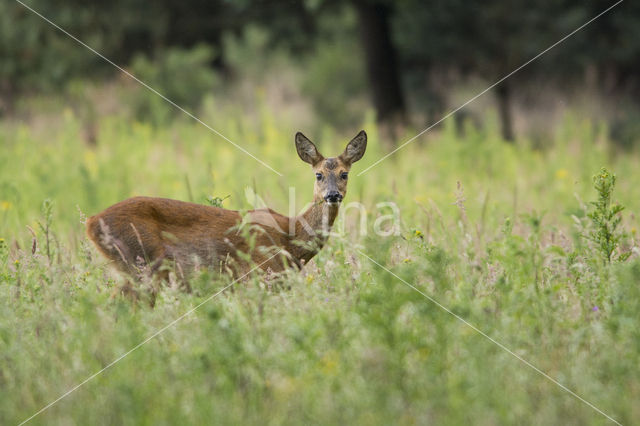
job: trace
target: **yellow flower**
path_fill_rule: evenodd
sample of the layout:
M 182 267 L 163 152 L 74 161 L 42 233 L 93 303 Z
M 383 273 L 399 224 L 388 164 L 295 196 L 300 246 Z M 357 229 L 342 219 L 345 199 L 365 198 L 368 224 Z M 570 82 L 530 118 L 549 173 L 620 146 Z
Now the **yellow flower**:
M 331 375 L 335 373 L 337 369 L 339 358 L 337 353 L 331 351 L 325 354 L 321 360 L 321 367 L 323 372 L 328 375 Z
M 85 150 L 83 157 L 84 164 L 91 177 L 94 178 L 97 176 L 98 168 L 97 156 L 95 151 L 89 150 Z
M 414 232 L 414 236 L 418 237 L 422 237 L 423 235 L 423 233 L 419 230 L 415 230 Z
M 631 228 L 631 232 L 634 236 L 637 232 L 637 229 L 634 227 Z
M 307 284 L 309 284 L 313 281 L 314 277 L 312 274 L 308 274 L 310 275 L 307 275 L 306 280 Z
M 6 211 L 12 208 L 12 203 L 8 201 L 1 201 L 0 204 L 0 211 Z
M 555 174 L 556 179 L 561 180 L 565 179 L 567 178 L 569 174 L 567 170 L 565 169 L 558 169 Z
M 14 262 L 15 265 L 19 265 L 20 263 L 20 262 L 17 258 Z
M 410 263 L 411 261 L 411 259 L 407 258 L 406 257 L 403 261 L 403 263 Z

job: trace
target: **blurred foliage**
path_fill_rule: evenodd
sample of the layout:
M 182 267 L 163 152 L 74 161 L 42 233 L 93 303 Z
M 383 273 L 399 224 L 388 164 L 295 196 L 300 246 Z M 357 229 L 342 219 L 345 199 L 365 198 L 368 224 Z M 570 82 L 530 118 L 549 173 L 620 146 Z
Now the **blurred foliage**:
M 212 48 L 206 45 L 199 45 L 189 49 L 172 48 L 165 50 L 152 60 L 141 54 L 134 57 L 131 66 L 131 73 L 154 89 L 161 88 L 163 96 L 190 112 L 199 107 L 203 99 L 207 94 L 211 94 L 219 79 L 217 75 L 209 66 L 214 56 Z M 137 86 L 130 96 L 134 114 L 138 119 L 151 121 L 157 124 L 165 122 L 171 114 L 183 114 L 179 110 L 152 91 L 145 87 Z
M 610 123 L 610 133 L 612 138 L 617 142 L 619 146 L 626 149 L 630 149 L 634 147 L 640 139 L 640 106 L 630 101 L 625 102 L 621 102 L 619 108 L 615 113 Z
M 393 89 L 375 86 L 390 80 L 375 81 L 373 77 L 389 75 L 384 69 L 372 71 L 361 29 L 375 23 L 354 11 L 364 4 L 391 24 L 391 51 L 398 57 L 399 79 L 414 111 L 435 120 L 449 108 L 455 91 L 478 78 L 487 83 L 495 82 L 611 5 L 598 0 L 582 1 L 577 0 L 518 2 L 383 0 L 318 0 L 301 2 L 244 0 L 239 2 L 190 0 L 175 3 L 167 0 L 150 3 L 132 0 L 103 3 L 89 3 L 72 0 L 54 6 L 40 0 L 33 0 L 29 5 L 118 64 L 140 70 L 158 80 L 158 90 L 187 98 L 187 107 L 197 109 L 197 99 L 188 91 L 212 87 L 205 67 L 210 67 L 227 86 L 245 74 L 242 68 L 272 63 L 270 56 L 286 56 L 290 68 L 299 71 L 299 88 L 321 118 L 341 125 L 363 117 L 363 104 L 380 103 L 370 94 Z M 592 91 L 610 102 L 601 109 L 611 123 L 611 136 L 627 147 L 637 141 L 637 130 L 623 112 L 637 115 L 640 84 L 637 74 L 640 55 L 640 5 L 625 1 L 513 76 L 496 90 L 503 124 L 512 127 L 514 98 L 528 105 L 527 90 L 535 92 L 540 82 L 559 96 L 578 99 L 584 91 Z M 11 111 L 17 98 L 26 93 L 65 92 L 69 83 L 81 79 L 100 80 L 114 76 L 118 72 L 18 3 L 10 1 L 0 4 L 0 111 Z M 264 42 L 241 63 L 232 60 L 227 43 L 231 38 L 250 46 L 255 27 L 263 30 Z M 185 61 L 196 61 L 197 75 L 185 77 L 172 62 L 181 50 Z M 140 111 L 155 109 L 151 99 L 144 99 L 133 108 Z M 181 88 L 174 80 L 194 79 L 193 89 Z M 283 66 L 260 68 L 262 73 L 280 73 Z M 157 65 L 165 69 L 156 75 L 149 69 Z M 140 113 L 138 117 L 151 117 L 149 111 Z M 151 61 L 143 65 L 141 55 Z M 163 75 L 175 71 L 172 79 Z M 211 49 L 205 55 L 203 45 Z
M 364 76 L 364 66 L 362 54 L 359 50 L 353 34 L 349 29 L 354 27 L 355 16 L 351 13 L 345 13 L 334 19 L 323 22 L 320 30 L 328 35 L 317 43 L 312 54 L 306 59 L 302 76 L 302 94 L 310 98 L 321 120 L 333 123 L 337 126 L 342 127 L 363 119 L 366 103 L 362 102 L 362 93 L 366 92 L 367 86 Z
M 0 3 L 0 93 L 3 98 L 13 96 L 24 92 L 62 90 L 73 77 L 99 78 L 114 74 L 114 69 L 102 59 L 85 49 L 31 11 L 14 1 Z M 146 42 L 157 38 L 163 27 L 163 20 L 159 17 L 158 8 L 139 0 L 127 0 L 103 3 L 88 3 L 76 0 L 54 5 L 42 0 L 24 2 L 39 13 L 110 59 L 120 62 L 127 62 L 136 50 L 150 47 Z M 144 34 L 145 41 L 134 42 L 134 34 Z M 144 11 L 143 15 L 130 12 L 133 10 Z

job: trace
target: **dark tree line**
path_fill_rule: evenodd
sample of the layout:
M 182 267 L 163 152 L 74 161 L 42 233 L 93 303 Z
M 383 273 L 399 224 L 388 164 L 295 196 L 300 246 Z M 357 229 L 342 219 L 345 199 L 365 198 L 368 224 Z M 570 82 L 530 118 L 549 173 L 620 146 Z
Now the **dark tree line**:
M 223 39 L 226 34 L 241 34 L 248 25 L 258 26 L 270 33 L 270 46 L 288 49 L 294 57 L 312 54 L 317 40 L 331 36 L 323 32 L 321 22 L 348 10 L 354 13 L 370 96 L 380 122 L 402 123 L 407 118 L 407 93 L 424 93 L 434 112 L 442 112 L 443 106 L 438 104 L 438 93 L 447 90 L 430 83 L 429 75 L 454 73 L 458 78 L 479 77 L 488 83 L 495 82 L 612 4 L 601 0 L 536 0 L 532 1 L 462 0 L 319 0 L 315 1 L 263 0 L 204 0 L 160 1 L 127 0 L 88 3 L 80 0 L 66 0 L 61 4 L 32 0 L 28 4 L 119 63 L 127 63 L 139 52 L 150 54 L 171 47 L 191 47 L 204 42 L 213 48 L 210 66 L 223 74 L 231 72 L 226 64 Z M 624 2 L 541 58 L 499 85 L 493 93 L 506 140 L 514 139 L 511 99 L 521 86 L 541 78 L 554 82 L 559 89 L 581 84 L 586 69 L 595 70 L 596 78 L 603 81 L 602 87 L 613 93 L 623 93 L 633 100 L 640 100 L 640 5 L 636 2 Z M 87 61 L 84 53 L 70 51 L 61 40 L 64 36 L 17 3 L 8 1 L 0 3 L 0 99 L 5 108 L 21 92 L 37 90 L 54 90 L 67 78 L 109 76 L 113 71 L 97 58 Z

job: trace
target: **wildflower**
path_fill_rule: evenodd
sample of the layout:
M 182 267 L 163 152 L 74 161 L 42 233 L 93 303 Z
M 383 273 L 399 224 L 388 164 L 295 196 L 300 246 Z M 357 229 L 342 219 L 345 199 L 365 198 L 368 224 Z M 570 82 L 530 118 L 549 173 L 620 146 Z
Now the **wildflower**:
M 558 169 L 555 174 L 556 179 L 561 180 L 565 179 L 567 178 L 569 174 L 567 170 L 560 168 L 562 169 Z
M 95 178 L 97 175 L 99 167 L 97 160 L 97 155 L 95 151 L 91 150 L 86 150 L 83 155 L 83 162 L 85 167 L 91 178 Z
M 405 258 L 403 261 L 403 263 L 410 263 L 411 261 L 411 259 L 409 258 Z
M 14 263 L 17 267 L 20 263 L 19 259 L 16 259 L 14 262 Z
M 414 236 L 421 238 L 423 237 L 423 233 L 419 230 L 415 229 L 417 230 L 414 230 Z
M 307 275 L 306 280 L 307 284 L 309 284 L 313 281 L 314 277 L 312 274 L 308 274 L 310 275 Z
M 333 352 L 325 354 L 321 360 L 322 368 L 323 372 L 328 375 L 334 374 L 337 368 L 339 359 L 337 354 Z
M 12 203 L 8 201 L 1 201 L 0 204 L 0 211 L 6 211 L 12 208 Z
M 599 307 L 598 306 L 594 306 L 592 309 L 593 312 L 595 312 L 599 311 Z
M 631 229 L 631 233 L 635 236 L 637 232 L 637 231 L 636 227 L 632 227 Z

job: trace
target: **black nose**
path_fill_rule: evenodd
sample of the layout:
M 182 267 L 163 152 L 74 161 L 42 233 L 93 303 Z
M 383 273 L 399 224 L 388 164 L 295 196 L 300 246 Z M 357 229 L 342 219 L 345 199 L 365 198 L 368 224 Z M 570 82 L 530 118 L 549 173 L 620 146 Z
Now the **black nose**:
M 324 197 L 325 201 L 334 203 L 337 202 L 341 202 L 343 197 L 342 196 L 338 191 L 331 191 Z

